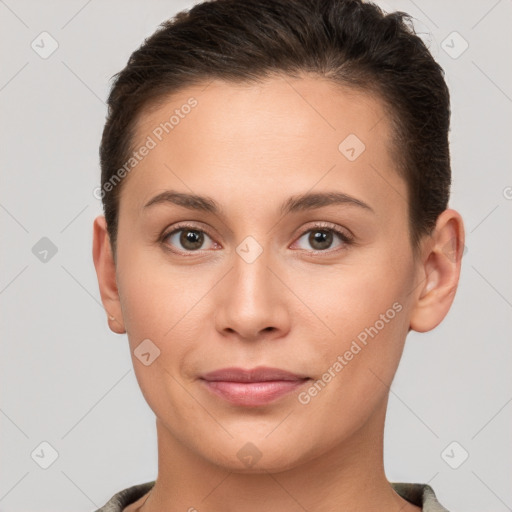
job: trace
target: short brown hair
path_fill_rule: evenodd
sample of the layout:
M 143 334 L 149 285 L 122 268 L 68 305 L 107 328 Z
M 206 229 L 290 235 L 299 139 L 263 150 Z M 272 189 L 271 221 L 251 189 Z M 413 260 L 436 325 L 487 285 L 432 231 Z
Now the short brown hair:
M 370 92 L 382 99 L 393 129 L 392 152 L 397 171 L 407 184 L 411 244 L 415 253 L 424 234 L 430 234 L 439 214 L 447 208 L 450 193 L 451 175 L 448 137 L 450 118 L 450 99 L 442 68 L 435 61 L 420 37 L 415 34 L 410 16 L 402 12 L 385 13 L 374 3 L 358 0 L 207 0 L 179 13 L 163 23 L 130 57 L 126 66 L 117 74 L 108 99 L 108 112 L 100 147 L 101 177 L 102 189 L 126 162 L 133 150 L 135 127 L 139 118 L 149 106 L 185 87 L 200 84 L 215 78 L 233 82 L 257 82 L 279 73 L 294 76 L 304 72 L 316 74 L 337 84 Z M 115 256 L 121 183 L 102 192 L 102 201 L 112 248 Z

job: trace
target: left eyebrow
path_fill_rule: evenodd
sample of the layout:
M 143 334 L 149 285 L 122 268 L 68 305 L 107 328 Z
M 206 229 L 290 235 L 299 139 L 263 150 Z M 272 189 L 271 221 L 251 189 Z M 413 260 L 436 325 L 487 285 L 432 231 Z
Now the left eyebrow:
M 375 213 L 373 209 L 367 204 L 361 200 L 347 194 L 339 192 L 321 192 L 317 193 L 309 193 L 293 196 L 289 198 L 280 207 L 281 215 L 320 208 L 332 205 L 346 205 L 355 206 L 369 211 Z M 192 210 L 198 210 L 219 215 L 222 211 L 218 203 L 210 197 L 168 190 L 161 193 L 152 198 L 144 205 L 143 210 L 158 204 L 172 203 Z
M 375 214 L 374 210 L 367 204 L 361 200 L 347 194 L 339 192 L 326 192 L 324 193 L 309 193 L 290 197 L 281 207 L 281 214 L 284 215 L 295 212 L 309 210 L 323 207 L 331 205 L 349 205 L 359 207 L 367 210 Z

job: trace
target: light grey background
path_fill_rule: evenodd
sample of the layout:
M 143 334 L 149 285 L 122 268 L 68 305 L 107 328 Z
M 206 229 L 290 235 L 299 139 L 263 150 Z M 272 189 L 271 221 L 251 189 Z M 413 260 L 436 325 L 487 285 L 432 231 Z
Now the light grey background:
M 93 219 L 103 211 L 92 191 L 100 181 L 98 153 L 110 77 L 124 66 L 130 54 L 166 19 L 192 3 L 183 1 L 85 0 L 50 1 L 0 0 L 0 53 L 1 163 L 0 216 L 2 230 L 0 292 L 2 346 L 0 355 L 1 417 L 0 511 L 91 511 L 103 505 L 116 491 L 157 477 L 155 418 L 143 398 L 133 372 L 126 337 L 110 333 L 101 303 L 91 255 Z M 512 1 L 389 0 L 382 6 L 411 13 L 445 71 L 452 98 L 451 146 L 453 170 L 452 206 L 465 218 L 467 240 L 460 284 L 452 309 L 439 327 L 426 334 L 410 333 L 400 367 L 392 385 L 385 439 L 385 463 L 388 480 L 430 483 L 442 504 L 452 512 L 512 511 L 512 386 L 510 382 L 512 298 L 511 248 L 512 188 L 511 121 L 512 103 L 511 42 Z M 46 30 L 60 46 L 45 60 L 30 45 Z M 44 236 L 57 246 L 57 253 L 44 264 L 31 249 Z M 454 465 L 465 449 L 470 457 L 455 470 L 440 455 L 453 440 L 459 444 L 447 451 Z M 59 456 L 47 470 L 39 466 L 52 450 L 41 442 L 48 442 Z M 463 49 L 464 39 L 470 46 L 457 58 L 450 57 Z

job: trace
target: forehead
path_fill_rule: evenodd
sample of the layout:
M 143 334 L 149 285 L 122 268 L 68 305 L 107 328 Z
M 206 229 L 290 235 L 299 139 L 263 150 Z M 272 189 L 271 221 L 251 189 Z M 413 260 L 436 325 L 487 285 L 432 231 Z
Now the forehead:
M 276 199 L 310 190 L 325 190 L 333 188 L 364 197 L 383 209 L 395 195 L 405 198 L 405 185 L 395 172 L 395 163 L 391 157 L 391 140 L 390 123 L 380 99 L 367 93 L 338 86 L 324 79 L 308 76 L 299 79 L 279 76 L 257 84 L 236 84 L 219 80 L 183 89 L 142 113 L 137 123 L 133 146 L 136 150 L 149 142 L 152 147 L 130 173 L 121 193 L 133 208 L 140 209 L 151 196 L 168 188 L 178 188 L 185 192 L 216 194 L 218 202 L 235 204 L 238 197 L 245 206 L 267 204 L 270 191 Z

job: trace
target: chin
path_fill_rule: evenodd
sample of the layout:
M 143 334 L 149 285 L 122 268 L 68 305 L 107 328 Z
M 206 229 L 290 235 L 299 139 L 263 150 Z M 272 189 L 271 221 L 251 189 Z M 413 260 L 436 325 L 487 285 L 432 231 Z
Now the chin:
M 256 474 L 277 473 L 294 468 L 306 460 L 311 451 L 311 447 L 306 453 L 304 444 L 294 443 L 288 438 L 277 437 L 274 439 L 266 439 L 262 437 L 246 435 L 232 439 L 225 443 L 212 440 L 210 445 L 216 447 L 214 451 L 210 450 L 207 454 L 203 452 L 202 447 L 198 447 L 198 453 L 215 465 L 239 474 Z M 298 447 L 304 450 L 299 452 Z

